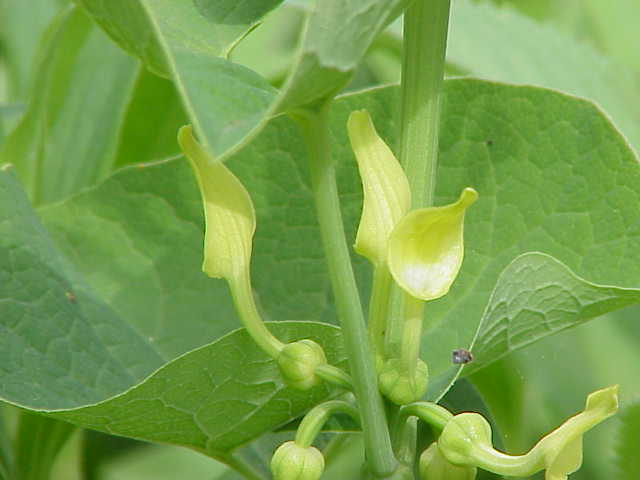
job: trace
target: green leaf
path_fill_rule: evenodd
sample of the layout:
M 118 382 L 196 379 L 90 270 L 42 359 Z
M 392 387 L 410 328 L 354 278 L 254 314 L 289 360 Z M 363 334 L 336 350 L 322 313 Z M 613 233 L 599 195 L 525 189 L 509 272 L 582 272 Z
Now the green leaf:
M 122 322 L 108 306 L 96 296 L 76 271 L 56 249 L 28 203 L 23 191 L 14 176 L 5 168 L 0 173 L 0 257 L 0 312 L 0 353 L 1 399 L 33 409 L 50 409 L 71 408 L 95 402 L 121 392 L 150 373 L 162 364 L 162 359 L 148 343 L 128 325 Z
M 168 362 L 164 361 L 149 342 L 123 321 L 95 295 L 65 258 L 57 251 L 28 203 L 15 177 L 5 169 L 0 172 L 0 264 L 0 329 L 0 399 L 23 408 L 48 413 L 55 418 L 109 433 L 147 440 L 185 445 L 215 457 L 223 458 L 229 450 L 291 421 L 313 405 L 328 397 L 330 392 L 324 385 L 306 392 L 291 391 L 285 387 L 276 364 L 258 349 L 244 330 L 238 330 L 213 343 Z M 331 364 L 343 364 L 340 330 L 330 325 L 305 322 L 274 323 L 270 328 L 282 340 L 287 342 L 310 338 L 322 345 Z
M 280 4 L 283 0 L 249 0 L 239 3 L 234 0 L 193 0 L 199 12 L 213 22 L 224 25 L 251 25 L 256 23 L 256 19 L 262 18 L 264 16 Z
M 638 446 L 637 442 L 640 431 L 640 403 L 637 402 L 622 409 L 619 418 L 618 434 L 616 440 L 616 451 L 617 457 L 616 461 L 618 469 L 616 477 L 621 480 L 632 480 L 640 478 L 640 458 L 638 455 Z
M 178 155 L 180 150 L 176 141 L 176 133 L 180 127 L 189 122 L 181 104 L 180 98 L 172 82 L 153 74 L 144 67 L 140 65 L 131 96 L 123 119 L 119 128 L 119 141 L 114 163 L 116 168 L 135 163 L 143 163 Z
M 43 44 L 33 97 L 23 118 L 6 140 L 0 153 L 0 161 L 13 163 L 35 203 L 47 203 L 59 200 L 85 187 L 92 185 L 110 173 L 113 162 L 119 125 L 134 77 L 135 61 L 123 54 L 77 7 L 63 11 L 51 27 Z
M 287 388 L 282 381 L 276 364 L 258 349 L 244 330 L 237 330 L 217 341 L 191 352 L 165 365 L 142 383 L 120 395 L 96 405 L 65 411 L 55 412 L 50 415 L 90 428 L 114 434 L 163 443 L 176 443 L 200 451 L 216 458 L 223 458 L 225 453 L 299 416 L 311 406 L 328 397 L 330 392 L 324 385 L 305 392 L 300 392 Z M 289 342 L 309 338 L 323 345 L 330 361 L 334 364 L 346 361 L 341 349 L 340 329 L 329 325 L 305 322 L 279 322 L 269 326 L 282 341 Z
M 623 65 L 609 59 L 587 44 L 581 43 L 571 36 L 550 25 L 541 25 L 508 8 L 496 8 L 487 4 L 476 4 L 470 0 L 459 0 L 452 10 L 451 28 L 447 50 L 448 61 L 475 76 L 500 81 L 534 85 L 556 89 L 592 100 L 607 111 L 635 148 L 640 152 L 640 130 L 636 127 L 640 122 L 640 109 L 628 108 L 640 95 L 640 89 L 637 74 Z M 620 11 L 606 3 L 598 2 L 608 11 Z M 614 28 L 619 29 L 619 23 L 610 23 Z M 633 23 L 626 22 L 632 28 Z
M 500 275 L 486 309 L 473 345 L 474 361 L 465 368 L 465 374 L 474 372 L 510 353 L 546 337 L 604 314 L 640 302 L 640 289 L 626 289 L 593 284 L 573 274 L 564 264 L 547 255 L 535 252 L 521 255 L 508 265 Z
M 310 105 L 330 98 L 348 83 L 367 50 L 381 31 L 402 12 L 403 8 L 408 4 L 408 0 L 363 0 L 356 2 L 345 2 L 341 0 L 323 0 L 317 2 L 309 16 L 297 63 L 293 68 L 277 102 L 276 110 L 282 112 Z
M 451 12 L 451 23 L 447 48 L 447 62 L 467 74 L 486 79 L 552 88 L 592 100 L 606 111 L 636 149 L 640 152 L 640 109 L 628 108 L 640 95 L 638 74 L 624 65 L 605 56 L 589 44 L 580 41 L 550 24 L 540 24 L 508 7 L 497 8 L 488 2 L 478 2 L 471 0 L 458 0 Z M 554 8 L 565 10 L 571 18 L 575 19 L 576 11 L 584 2 L 572 8 L 566 2 L 554 2 Z M 395 38 L 396 50 L 400 49 L 401 29 L 395 24 L 388 32 Z M 614 15 L 624 11 L 599 0 L 593 0 Z M 608 22 L 612 28 L 617 28 L 618 22 Z M 518 8 L 525 8 L 521 0 L 517 0 Z M 541 5 L 540 0 L 532 3 L 538 9 Z
M 201 200 L 192 171 L 185 160 L 178 162 L 165 162 L 151 166 L 144 164 L 122 170 L 97 187 L 58 204 L 39 210 L 42 218 L 59 248 L 118 315 L 137 330 L 167 360 L 212 341 L 240 325 L 236 317 L 227 286 L 223 281 L 208 278 L 202 272 L 203 221 Z
M 266 121 L 267 111 L 275 95 L 275 90 L 262 78 L 253 71 L 229 61 L 225 58 L 233 47 L 260 18 L 256 18 L 249 24 L 213 24 L 199 13 L 193 1 L 153 0 L 117 0 L 106 2 L 99 0 L 77 0 L 106 31 L 126 50 L 139 57 L 154 72 L 172 79 L 181 97 L 185 110 L 204 143 L 210 148 L 214 156 L 220 156 L 229 150 L 237 148 L 246 136 Z

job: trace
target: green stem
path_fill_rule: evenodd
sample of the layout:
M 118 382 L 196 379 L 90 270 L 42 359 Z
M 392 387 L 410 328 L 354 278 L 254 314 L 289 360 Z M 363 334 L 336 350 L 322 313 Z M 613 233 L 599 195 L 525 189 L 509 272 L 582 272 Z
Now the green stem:
M 59 452 L 76 428 L 71 424 L 25 411 L 21 411 L 15 443 L 15 480 L 48 480 L 55 460 Z
M 400 358 L 401 372 L 408 374 L 410 379 L 414 378 L 417 365 L 419 358 L 422 333 L 422 327 L 424 316 L 424 304 L 425 302 L 408 294 L 404 294 L 404 319 L 402 339 L 402 348 L 400 354 Z
M 396 463 L 392 450 L 382 400 L 378 388 L 377 377 L 369 344 L 359 295 L 346 242 L 335 176 L 335 167 L 330 155 L 327 103 L 316 111 L 308 111 L 296 117 L 300 124 L 309 150 L 311 180 L 315 201 L 321 236 L 328 265 L 328 269 L 349 361 L 355 395 L 360 409 L 367 459 L 374 473 L 379 476 L 389 475 L 394 471 Z
M 247 330 L 249 334 L 259 347 L 272 358 L 277 358 L 284 345 L 268 330 L 259 314 L 255 303 L 251 286 L 249 272 L 229 282 L 229 285 L 236 310 L 244 326 Z
M 410 183 L 412 195 L 412 208 L 419 208 L 432 205 L 435 187 L 438 150 L 438 144 L 443 77 L 450 5 L 450 0 L 415 0 L 405 13 L 402 76 L 402 88 L 400 161 L 404 168 Z
M 349 375 L 341 369 L 335 366 L 328 364 L 317 366 L 314 373 L 319 377 L 328 382 L 349 390 L 353 390 L 353 381 L 350 375 Z
M 409 181 L 412 197 L 412 209 L 433 205 L 436 178 L 441 101 L 450 5 L 450 0 L 415 0 L 405 12 L 401 88 L 401 128 L 399 157 Z M 387 333 L 386 348 L 389 356 L 397 356 L 403 349 L 402 343 L 404 318 L 403 313 L 403 299 L 397 287 L 392 290 L 392 304 Z
M 448 410 L 434 403 L 426 402 L 416 402 L 402 407 L 398 416 L 398 422 L 401 423 L 405 422 L 407 418 L 413 416 L 417 417 L 422 421 L 439 431 L 443 430 L 447 423 L 453 416 Z
M 316 406 L 306 414 L 298 428 L 295 439 L 296 444 L 307 449 L 311 445 L 327 421 L 333 414 L 342 412 L 347 414 L 353 418 L 356 422 L 360 423 L 359 413 L 356 407 L 346 401 L 338 400 L 332 400 Z
M 387 326 L 387 319 L 392 282 L 392 278 L 387 265 L 379 265 L 374 268 L 372 291 L 370 298 L 368 323 L 369 337 L 377 367 L 383 364 L 385 358 L 385 338 Z

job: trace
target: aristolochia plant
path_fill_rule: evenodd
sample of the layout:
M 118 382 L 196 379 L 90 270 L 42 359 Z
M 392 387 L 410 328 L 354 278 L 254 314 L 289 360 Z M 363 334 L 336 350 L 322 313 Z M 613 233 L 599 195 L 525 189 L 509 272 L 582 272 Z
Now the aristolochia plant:
M 164 460 L 154 471 L 160 480 L 200 476 L 220 480 L 236 473 L 250 480 L 455 480 L 542 475 L 548 480 L 565 480 L 582 466 L 584 440 L 586 476 L 606 470 L 613 423 L 587 436 L 588 432 L 618 411 L 618 390 L 632 399 L 637 384 L 635 339 L 604 320 L 578 343 L 566 336 L 561 346 L 539 344 L 543 355 L 506 356 L 546 337 L 639 301 L 640 249 L 640 164 L 632 148 L 639 149 L 636 72 L 552 29 L 485 2 L 457 0 L 449 36 L 450 0 L 319 0 L 315 2 L 272 0 L 9 0 L 0 7 L 0 160 L 14 164 L 0 169 L 0 480 L 57 480 L 55 458 L 76 426 L 153 443 L 178 445 L 215 459 L 201 476 L 190 463 L 181 469 L 171 447 L 148 447 Z M 69 449 L 85 470 L 77 478 L 101 478 L 118 450 L 131 444 L 89 435 Z M 634 465 L 637 415 L 632 404 L 621 418 L 620 480 L 638 479 Z M 613 6 L 594 0 L 579 5 L 587 28 L 600 28 Z M 449 35 L 448 71 L 512 82 L 517 85 L 467 78 L 444 79 Z M 554 429 L 557 420 L 589 391 L 585 408 Z M 608 367 L 614 353 L 626 368 Z M 399 73 L 400 86 L 382 86 Z M 140 478 L 141 473 L 117 474 L 113 478 Z M 602 31 L 590 36 L 609 46 Z M 606 114 L 580 96 L 596 101 Z
M 466 209 L 476 201 L 478 194 L 471 188 L 465 188 L 456 202 L 446 206 L 425 208 L 409 211 L 411 192 L 402 168 L 386 144 L 379 138 L 367 111 L 357 111 L 350 115 L 348 123 L 349 134 L 363 183 L 364 203 L 354 249 L 374 264 L 374 279 L 368 337 L 375 349 L 380 392 L 400 408 L 395 436 L 402 438 L 409 417 L 414 416 L 442 433 L 421 455 L 419 469 L 422 480 L 475 479 L 478 468 L 509 476 L 525 477 L 545 468 L 547 480 L 564 480 L 582 464 L 582 434 L 617 411 L 617 386 L 590 394 L 585 410 L 545 437 L 524 456 L 510 456 L 493 449 L 490 425 L 482 415 L 475 413 L 452 414 L 433 403 L 419 401 L 428 387 L 428 365 L 419 358 L 419 341 L 423 318 L 423 302 L 446 296 L 460 269 L 464 251 L 463 228 Z M 324 379 L 350 390 L 351 381 L 345 372 L 328 364 L 322 347 L 310 339 L 284 345 L 268 331 L 256 309 L 250 284 L 249 261 L 255 225 L 254 209 L 248 193 L 234 175 L 195 141 L 188 126 L 180 130 L 179 141 L 197 176 L 204 204 L 206 223 L 204 271 L 211 276 L 223 277 L 228 281 L 239 316 L 257 345 L 277 361 L 284 381 L 293 388 L 308 390 Z M 323 453 L 310 445 L 332 413 L 346 410 L 359 422 L 357 399 L 348 401 L 331 401 L 318 405 L 304 417 L 295 439 L 282 444 L 272 458 L 271 469 L 275 480 L 318 480 L 324 471 Z M 399 352 L 386 350 L 385 334 L 388 329 L 391 276 L 404 292 L 404 314 Z

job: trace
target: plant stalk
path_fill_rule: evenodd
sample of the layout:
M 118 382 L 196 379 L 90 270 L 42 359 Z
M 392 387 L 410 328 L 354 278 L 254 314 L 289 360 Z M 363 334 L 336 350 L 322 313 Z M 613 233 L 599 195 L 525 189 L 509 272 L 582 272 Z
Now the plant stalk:
M 374 266 L 374 270 L 371 295 L 369 305 L 368 327 L 369 333 L 369 339 L 376 363 L 376 366 L 381 366 L 386 359 L 385 354 L 385 340 L 387 324 L 387 314 L 389 309 L 391 288 L 393 283 L 391 275 L 386 264 Z
M 335 167 L 330 155 L 328 120 L 328 102 L 316 110 L 303 112 L 295 117 L 299 122 L 309 150 L 311 181 L 323 245 L 328 264 L 329 274 L 349 361 L 354 390 L 356 396 L 361 417 L 367 460 L 372 471 L 379 477 L 389 476 L 396 469 L 396 461 L 393 454 L 381 396 L 379 392 L 376 372 L 370 347 L 359 295 L 346 242 L 335 175 Z
M 415 0 L 405 12 L 404 19 L 402 70 L 401 85 L 401 124 L 399 158 L 409 180 L 412 197 L 412 210 L 433 205 L 436 180 L 440 116 L 450 5 L 450 0 Z M 391 357 L 398 357 L 403 349 L 404 299 L 396 286 L 392 291 L 392 303 L 387 332 L 386 345 L 387 354 Z
M 404 168 L 410 183 L 413 209 L 431 206 L 433 202 L 436 178 L 440 117 L 446 46 L 449 20 L 450 0 L 415 0 L 407 10 L 404 17 L 404 37 L 402 71 L 402 87 L 400 161 Z
M 277 358 L 284 345 L 268 329 L 264 323 L 258 311 L 256 306 L 250 281 L 250 274 L 247 272 L 236 279 L 228 281 L 236 311 L 246 329 L 252 338 L 260 348 L 272 358 Z

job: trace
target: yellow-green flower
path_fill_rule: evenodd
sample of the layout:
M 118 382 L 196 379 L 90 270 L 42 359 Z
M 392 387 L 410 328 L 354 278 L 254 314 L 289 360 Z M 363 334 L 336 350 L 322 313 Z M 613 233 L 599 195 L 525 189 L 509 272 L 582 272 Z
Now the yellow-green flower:
M 256 222 L 255 210 L 249 194 L 242 184 L 226 166 L 207 152 L 193 137 L 191 126 L 184 126 L 179 130 L 178 137 L 179 144 L 194 170 L 204 205 L 205 221 L 206 225 L 203 269 L 210 277 L 232 279 L 247 274 L 249 267 Z
M 582 436 L 591 428 L 616 413 L 618 407 L 617 386 L 613 386 L 592 393 L 588 396 L 585 409 L 569 419 L 563 424 L 542 439 L 526 455 L 512 456 L 495 450 L 491 443 L 491 429 L 487 421 L 478 413 L 464 413 L 457 415 L 448 421 L 438 441 L 439 449 L 447 460 L 456 465 L 471 467 L 475 466 L 501 475 L 519 477 L 529 476 L 544 469 L 546 480 L 566 480 L 568 475 L 578 470 L 582 463 Z
M 448 292 L 457 275 L 462 263 L 464 253 L 463 232 L 465 210 L 476 201 L 478 196 L 477 192 L 471 188 L 465 188 L 456 202 L 446 206 L 418 209 L 407 214 L 395 227 L 390 237 L 388 259 L 390 270 L 396 282 L 413 297 L 424 300 L 437 299 Z
M 356 158 L 363 187 L 364 200 L 362 214 L 354 246 L 355 251 L 369 260 L 375 265 L 385 264 L 387 259 L 387 245 L 391 232 L 397 223 L 409 210 L 411 202 L 410 187 L 403 169 L 387 145 L 378 135 L 367 111 L 353 111 L 349 117 L 347 126 L 350 140 Z

